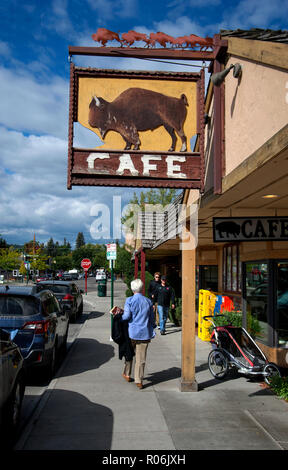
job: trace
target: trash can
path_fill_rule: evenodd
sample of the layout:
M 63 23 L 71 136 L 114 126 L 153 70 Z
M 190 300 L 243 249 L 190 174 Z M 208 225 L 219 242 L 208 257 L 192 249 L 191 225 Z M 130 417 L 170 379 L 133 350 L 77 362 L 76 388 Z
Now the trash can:
M 107 285 L 106 280 L 101 280 L 100 282 L 99 280 L 98 287 L 98 296 L 101 297 L 106 297 L 107 287 Z

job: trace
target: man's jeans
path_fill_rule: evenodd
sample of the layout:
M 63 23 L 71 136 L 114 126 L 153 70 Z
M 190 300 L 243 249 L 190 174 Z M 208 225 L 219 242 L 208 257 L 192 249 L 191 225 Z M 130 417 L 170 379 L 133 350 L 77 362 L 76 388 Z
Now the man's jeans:
M 165 327 L 169 312 L 169 307 L 162 306 L 158 304 L 158 308 L 160 327 L 160 331 L 165 331 Z

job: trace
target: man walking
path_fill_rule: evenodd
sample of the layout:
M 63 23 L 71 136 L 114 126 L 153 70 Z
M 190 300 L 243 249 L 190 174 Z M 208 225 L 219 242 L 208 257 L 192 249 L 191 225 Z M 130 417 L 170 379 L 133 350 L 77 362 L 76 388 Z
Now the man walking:
M 174 309 L 175 307 L 175 294 L 173 288 L 169 286 L 167 286 L 166 281 L 166 276 L 161 276 L 161 284 L 158 288 L 155 294 L 155 300 L 158 305 L 158 309 L 160 325 L 160 334 L 165 336 L 165 327 L 169 312 L 170 304 L 172 302 L 171 308 Z
M 156 321 L 157 326 L 159 326 L 159 316 L 158 311 L 157 304 L 155 301 L 155 294 L 158 288 L 161 284 L 160 277 L 161 277 L 160 272 L 155 272 L 154 275 L 154 279 L 150 281 L 148 289 L 148 296 L 151 300 L 153 302 Z

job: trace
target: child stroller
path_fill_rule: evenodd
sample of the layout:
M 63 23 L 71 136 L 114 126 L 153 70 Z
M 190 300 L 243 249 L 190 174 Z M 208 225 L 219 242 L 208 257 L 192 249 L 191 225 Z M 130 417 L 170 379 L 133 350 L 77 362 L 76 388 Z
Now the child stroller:
M 217 326 L 213 320 L 217 317 L 226 318 L 225 315 L 215 315 L 213 316 L 205 316 L 204 319 L 210 321 L 213 326 L 213 330 L 211 338 L 212 349 L 208 356 L 208 364 L 209 370 L 214 377 L 218 379 L 225 379 L 230 370 L 237 369 L 239 373 L 246 375 L 255 376 L 262 375 L 266 383 L 269 384 L 271 377 L 276 375 L 280 376 L 280 372 L 278 368 L 275 364 L 269 362 L 263 353 L 252 338 L 244 328 L 225 324 L 221 326 Z

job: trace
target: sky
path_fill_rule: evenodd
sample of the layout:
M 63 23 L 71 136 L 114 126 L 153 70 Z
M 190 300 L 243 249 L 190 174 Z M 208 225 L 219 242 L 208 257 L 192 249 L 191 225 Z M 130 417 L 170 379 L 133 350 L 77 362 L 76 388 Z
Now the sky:
M 120 217 L 120 213 L 132 198 L 135 190 L 131 188 L 77 187 L 67 190 L 68 132 L 69 74 L 68 46 L 98 46 L 91 37 L 100 27 L 121 33 L 132 30 L 147 33 L 162 31 L 175 37 L 193 33 L 203 37 L 219 33 L 221 29 L 249 29 L 254 28 L 287 29 L 288 4 L 285 0 L 191 0 L 58 0 L 1 0 L 0 7 L 0 235 L 10 244 L 22 244 L 33 239 L 34 235 L 39 242 L 46 243 L 51 237 L 62 245 L 64 238 L 74 247 L 78 232 L 83 232 L 86 243 L 102 243 L 119 237 L 119 228 L 113 231 L 113 222 L 105 230 L 105 238 L 99 238 L 99 215 L 104 214 L 107 221 Z M 168 70 L 186 71 L 184 64 L 176 65 L 132 59 L 112 59 L 75 56 L 73 60 L 75 65 L 117 69 Z M 74 147 L 95 147 L 95 134 L 79 125 L 75 127 Z

